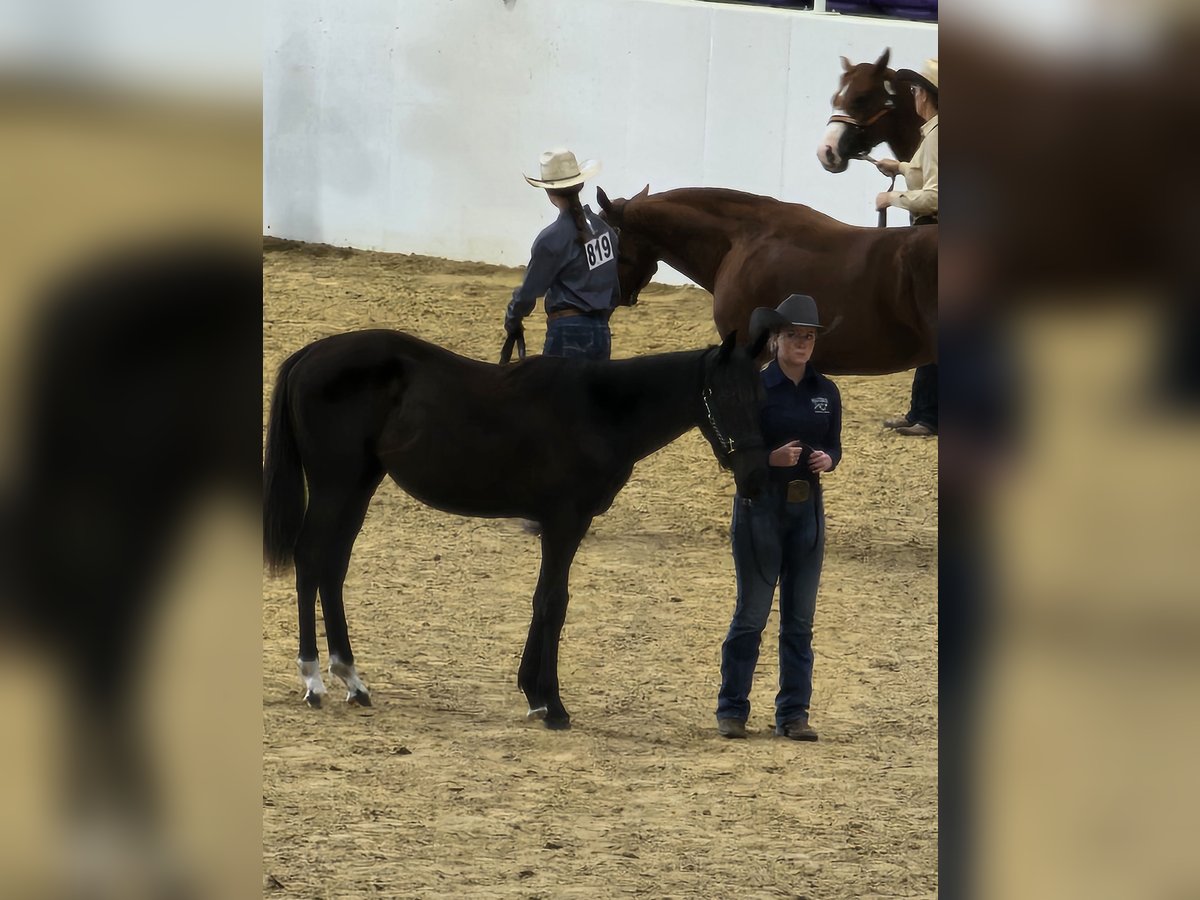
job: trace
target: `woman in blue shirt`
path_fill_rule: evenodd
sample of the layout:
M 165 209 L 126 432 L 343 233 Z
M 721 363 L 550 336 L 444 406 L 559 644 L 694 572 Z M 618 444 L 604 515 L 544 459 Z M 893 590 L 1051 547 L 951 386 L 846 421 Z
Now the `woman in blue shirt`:
M 538 297 L 544 295 L 548 321 L 543 355 L 609 359 L 612 343 L 607 319 L 620 298 L 617 271 L 617 234 L 605 221 L 579 202 L 583 182 L 599 170 L 599 162 L 587 161 L 581 166 L 572 151 L 561 149 L 544 152 L 540 159 L 540 179 L 524 176 L 531 185 L 545 189 L 551 203 L 560 210 L 559 217 L 536 237 L 523 284 L 515 290 L 506 314 L 505 328 L 509 336 L 523 331 L 522 319 L 532 311 Z
M 777 582 L 780 587 L 779 685 L 775 714 L 775 734 L 795 740 L 816 741 L 818 735 L 808 722 L 812 688 L 812 627 L 823 558 L 825 529 L 820 474 L 835 469 L 841 458 L 841 402 L 838 387 L 808 364 L 820 326 L 815 301 L 807 295 L 792 294 L 776 308 L 756 308 L 751 319 L 752 335 L 769 328 L 774 359 L 761 373 L 766 396 L 761 423 L 766 446 L 771 447 L 769 487 L 759 499 L 735 498 L 731 532 L 737 584 L 737 599 L 733 618 L 722 648 L 721 681 L 717 708 L 718 732 L 728 738 L 744 738 L 750 710 L 749 697 L 763 630 L 769 615 Z

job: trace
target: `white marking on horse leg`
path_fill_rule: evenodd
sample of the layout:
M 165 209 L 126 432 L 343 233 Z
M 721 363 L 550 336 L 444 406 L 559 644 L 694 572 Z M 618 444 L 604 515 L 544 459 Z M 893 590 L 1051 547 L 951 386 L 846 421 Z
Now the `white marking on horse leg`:
M 547 706 L 541 706 L 537 708 L 529 708 L 526 717 L 528 721 L 540 721 L 545 719 L 548 714 L 548 710 Z
M 314 695 L 319 698 L 327 692 L 321 676 L 319 666 L 319 660 L 307 660 L 297 659 L 301 677 L 306 689 L 305 698 Z
M 347 689 L 347 701 L 352 701 L 360 693 L 369 696 L 369 692 L 357 673 L 355 665 L 344 663 L 335 655 L 331 654 L 329 666 L 330 674 L 340 679 L 345 685 Z
M 828 170 L 836 169 L 842 161 L 837 152 L 838 147 L 847 126 L 843 123 L 831 123 L 817 148 L 817 156 L 822 166 Z

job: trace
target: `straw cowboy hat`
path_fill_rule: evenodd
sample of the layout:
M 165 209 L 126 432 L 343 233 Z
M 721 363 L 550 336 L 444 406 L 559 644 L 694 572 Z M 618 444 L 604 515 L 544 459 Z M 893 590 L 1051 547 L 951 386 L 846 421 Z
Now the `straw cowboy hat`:
M 560 148 L 543 152 L 540 157 L 540 179 L 525 175 L 526 182 L 536 187 L 550 189 L 570 187 L 581 183 L 598 172 L 601 164 L 595 160 L 587 160 L 582 165 L 578 162 L 574 153 L 567 149 Z
M 896 72 L 896 81 L 915 83 L 934 94 L 938 95 L 938 58 L 926 59 L 925 64 L 920 73 L 907 69 L 901 69 Z
M 752 341 L 765 330 L 772 330 L 790 325 L 809 327 L 821 330 L 816 302 L 811 296 L 800 294 L 792 294 L 775 308 L 759 307 L 752 312 L 750 323 L 750 332 Z

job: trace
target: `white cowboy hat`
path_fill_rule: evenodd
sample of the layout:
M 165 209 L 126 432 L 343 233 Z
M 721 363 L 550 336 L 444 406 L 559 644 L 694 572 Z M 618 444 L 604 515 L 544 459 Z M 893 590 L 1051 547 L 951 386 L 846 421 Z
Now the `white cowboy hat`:
M 934 94 L 938 94 L 938 58 L 927 59 L 920 73 L 907 69 L 900 69 L 896 74 L 896 81 L 916 83 Z
M 550 189 L 570 187 L 581 183 L 598 172 L 601 164 L 595 160 L 587 160 L 582 165 L 578 162 L 574 153 L 567 149 L 560 148 L 543 152 L 540 157 L 540 179 L 525 175 L 526 182 L 536 187 Z

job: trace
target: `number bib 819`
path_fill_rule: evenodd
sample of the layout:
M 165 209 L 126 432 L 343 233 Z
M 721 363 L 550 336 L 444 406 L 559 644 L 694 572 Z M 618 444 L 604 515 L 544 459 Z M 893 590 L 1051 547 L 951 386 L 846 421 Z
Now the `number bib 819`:
M 606 232 L 584 244 L 589 270 L 594 270 L 599 266 L 613 259 L 613 247 L 610 235 Z

